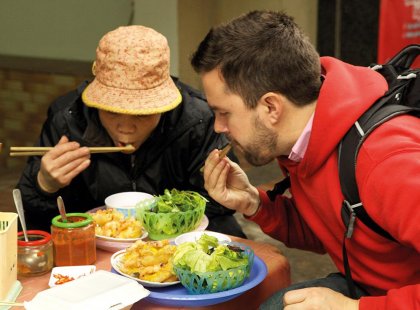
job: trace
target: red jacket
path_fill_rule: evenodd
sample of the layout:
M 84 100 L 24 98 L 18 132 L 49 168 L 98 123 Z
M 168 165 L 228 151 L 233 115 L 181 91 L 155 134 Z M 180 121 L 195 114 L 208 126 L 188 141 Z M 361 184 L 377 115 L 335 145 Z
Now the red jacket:
M 378 235 L 358 220 L 353 236 L 347 247 L 353 278 L 373 296 L 361 298 L 360 309 L 419 309 L 420 305 L 420 125 L 420 119 L 412 116 L 405 115 L 394 118 L 377 128 L 366 140 L 360 150 L 357 162 L 356 177 L 361 199 L 368 214 L 376 222 L 393 236 L 399 243 L 392 242 Z M 337 161 L 337 145 L 348 130 L 363 112 L 387 90 L 387 83 L 381 75 L 368 68 L 353 66 L 329 57 L 322 57 L 321 62 L 326 74 L 315 111 L 311 136 L 305 156 L 300 163 L 293 162 L 284 157 L 278 158 L 279 167 L 288 171 L 291 179 L 291 199 L 279 195 L 274 203 L 269 200 L 265 192 L 261 191 L 262 209 L 251 219 L 260 225 L 264 232 L 292 247 L 329 254 L 340 272 L 344 273 L 342 253 L 344 226 L 341 219 L 340 210 L 343 199 L 339 183 Z

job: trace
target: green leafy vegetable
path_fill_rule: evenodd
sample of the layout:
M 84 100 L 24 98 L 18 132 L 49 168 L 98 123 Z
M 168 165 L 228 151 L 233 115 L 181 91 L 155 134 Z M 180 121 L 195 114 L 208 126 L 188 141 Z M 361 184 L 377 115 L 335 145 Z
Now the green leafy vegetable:
M 169 190 L 165 189 L 163 195 L 156 196 L 155 204 L 150 211 L 158 213 L 172 213 L 183 212 L 191 210 L 206 203 L 208 201 L 198 193 L 193 191 L 180 191 L 176 189 Z
M 242 266 L 247 266 L 249 262 L 247 256 L 243 254 L 242 250 L 236 248 L 232 248 L 227 245 L 222 244 L 218 244 L 218 238 L 204 234 L 203 234 L 197 242 L 186 242 L 178 246 L 178 247 L 173 256 L 173 264 L 187 268 L 192 272 L 204 272 L 226 270 Z
M 196 192 L 190 191 L 182 191 L 174 189 L 170 190 L 166 189 L 163 195 L 155 196 L 151 200 L 143 201 L 137 204 L 136 213 L 137 220 L 140 220 L 148 232 L 150 238 L 154 240 L 159 240 L 173 237 L 182 233 L 189 231 L 194 230 L 204 216 L 207 199 Z

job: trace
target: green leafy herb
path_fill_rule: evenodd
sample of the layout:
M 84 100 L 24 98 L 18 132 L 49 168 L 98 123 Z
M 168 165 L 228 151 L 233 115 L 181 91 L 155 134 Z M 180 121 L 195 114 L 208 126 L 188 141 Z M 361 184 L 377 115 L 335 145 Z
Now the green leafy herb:
M 198 193 L 193 191 L 180 191 L 176 189 L 169 190 L 165 189 L 163 195 L 156 196 L 155 203 L 153 207 L 150 211 L 157 213 L 172 213 L 183 212 L 191 210 L 206 203 L 208 201 Z
M 137 206 L 136 211 L 136 217 L 142 222 L 148 233 L 150 238 L 154 240 L 159 240 L 173 237 L 182 233 L 189 231 L 194 230 L 204 216 L 207 199 L 196 192 L 190 191 L 183 191 L 174 189 L 170 190 L 166 189 L 162 195 L 156 196 L 149 200 L 140 202 Z
M 226 270 L 242 266 L 247 266 L 249 262 L 247 256 L 243 255 L 243 251 L 238 248 L 232 249 L 227 245 L 219 244 L 217 238 L 206 234 L 203 234 L 197 242 L 186 242 L 178 246 L 178 247 L 174 254 L 173 259 L 174 265 L 182 266 L 188 269 L 192 272 L 202 272 Z

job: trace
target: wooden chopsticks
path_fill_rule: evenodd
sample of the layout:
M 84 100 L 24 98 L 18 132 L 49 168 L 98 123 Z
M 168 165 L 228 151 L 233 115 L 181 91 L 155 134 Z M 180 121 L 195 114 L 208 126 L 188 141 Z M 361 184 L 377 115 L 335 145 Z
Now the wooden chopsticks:
M 229 152 L 231 148 L 231 144 L 227 144 L 223 149 L 222 148 L 219 154 L 219 158 L 221 159 L 226 156 L 228 152 Z M 204 167 L 203 165 L 200 169 L 200 172 L 203 173 L 204 171 Z
M 24 303 L 15 302 L 11 301 L 0 301 L 0 306 L 12 306 L 23 307 L 24 305 Z
M 53 149 L 53 147 L 10 147 L 10 156 L 40 156 Z M 123 147 L 88 147 L 91 153 L 101 153 L 122 152 L 122 151 L 129 152 L 134 152 L 135 150 L 134 146 L 133 146 L 129 144 Z

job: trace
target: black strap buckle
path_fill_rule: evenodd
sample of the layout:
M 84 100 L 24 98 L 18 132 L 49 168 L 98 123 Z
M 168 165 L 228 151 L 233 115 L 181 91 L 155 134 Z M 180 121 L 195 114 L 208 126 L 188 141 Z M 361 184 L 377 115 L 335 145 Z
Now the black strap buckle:
M 345 234 L 345 238 L 351 238 L 353 234 L 354 230 L 354 226 L 356 219 L 356 214 L 354 210 L 354 209 L 359 207 L 363 204 L 360 202 L 356 204 L 352 205 L 346 200 L 344 200 L 342 204 L 341 213 L 342 219 L 344 224 L 346 228 Z

